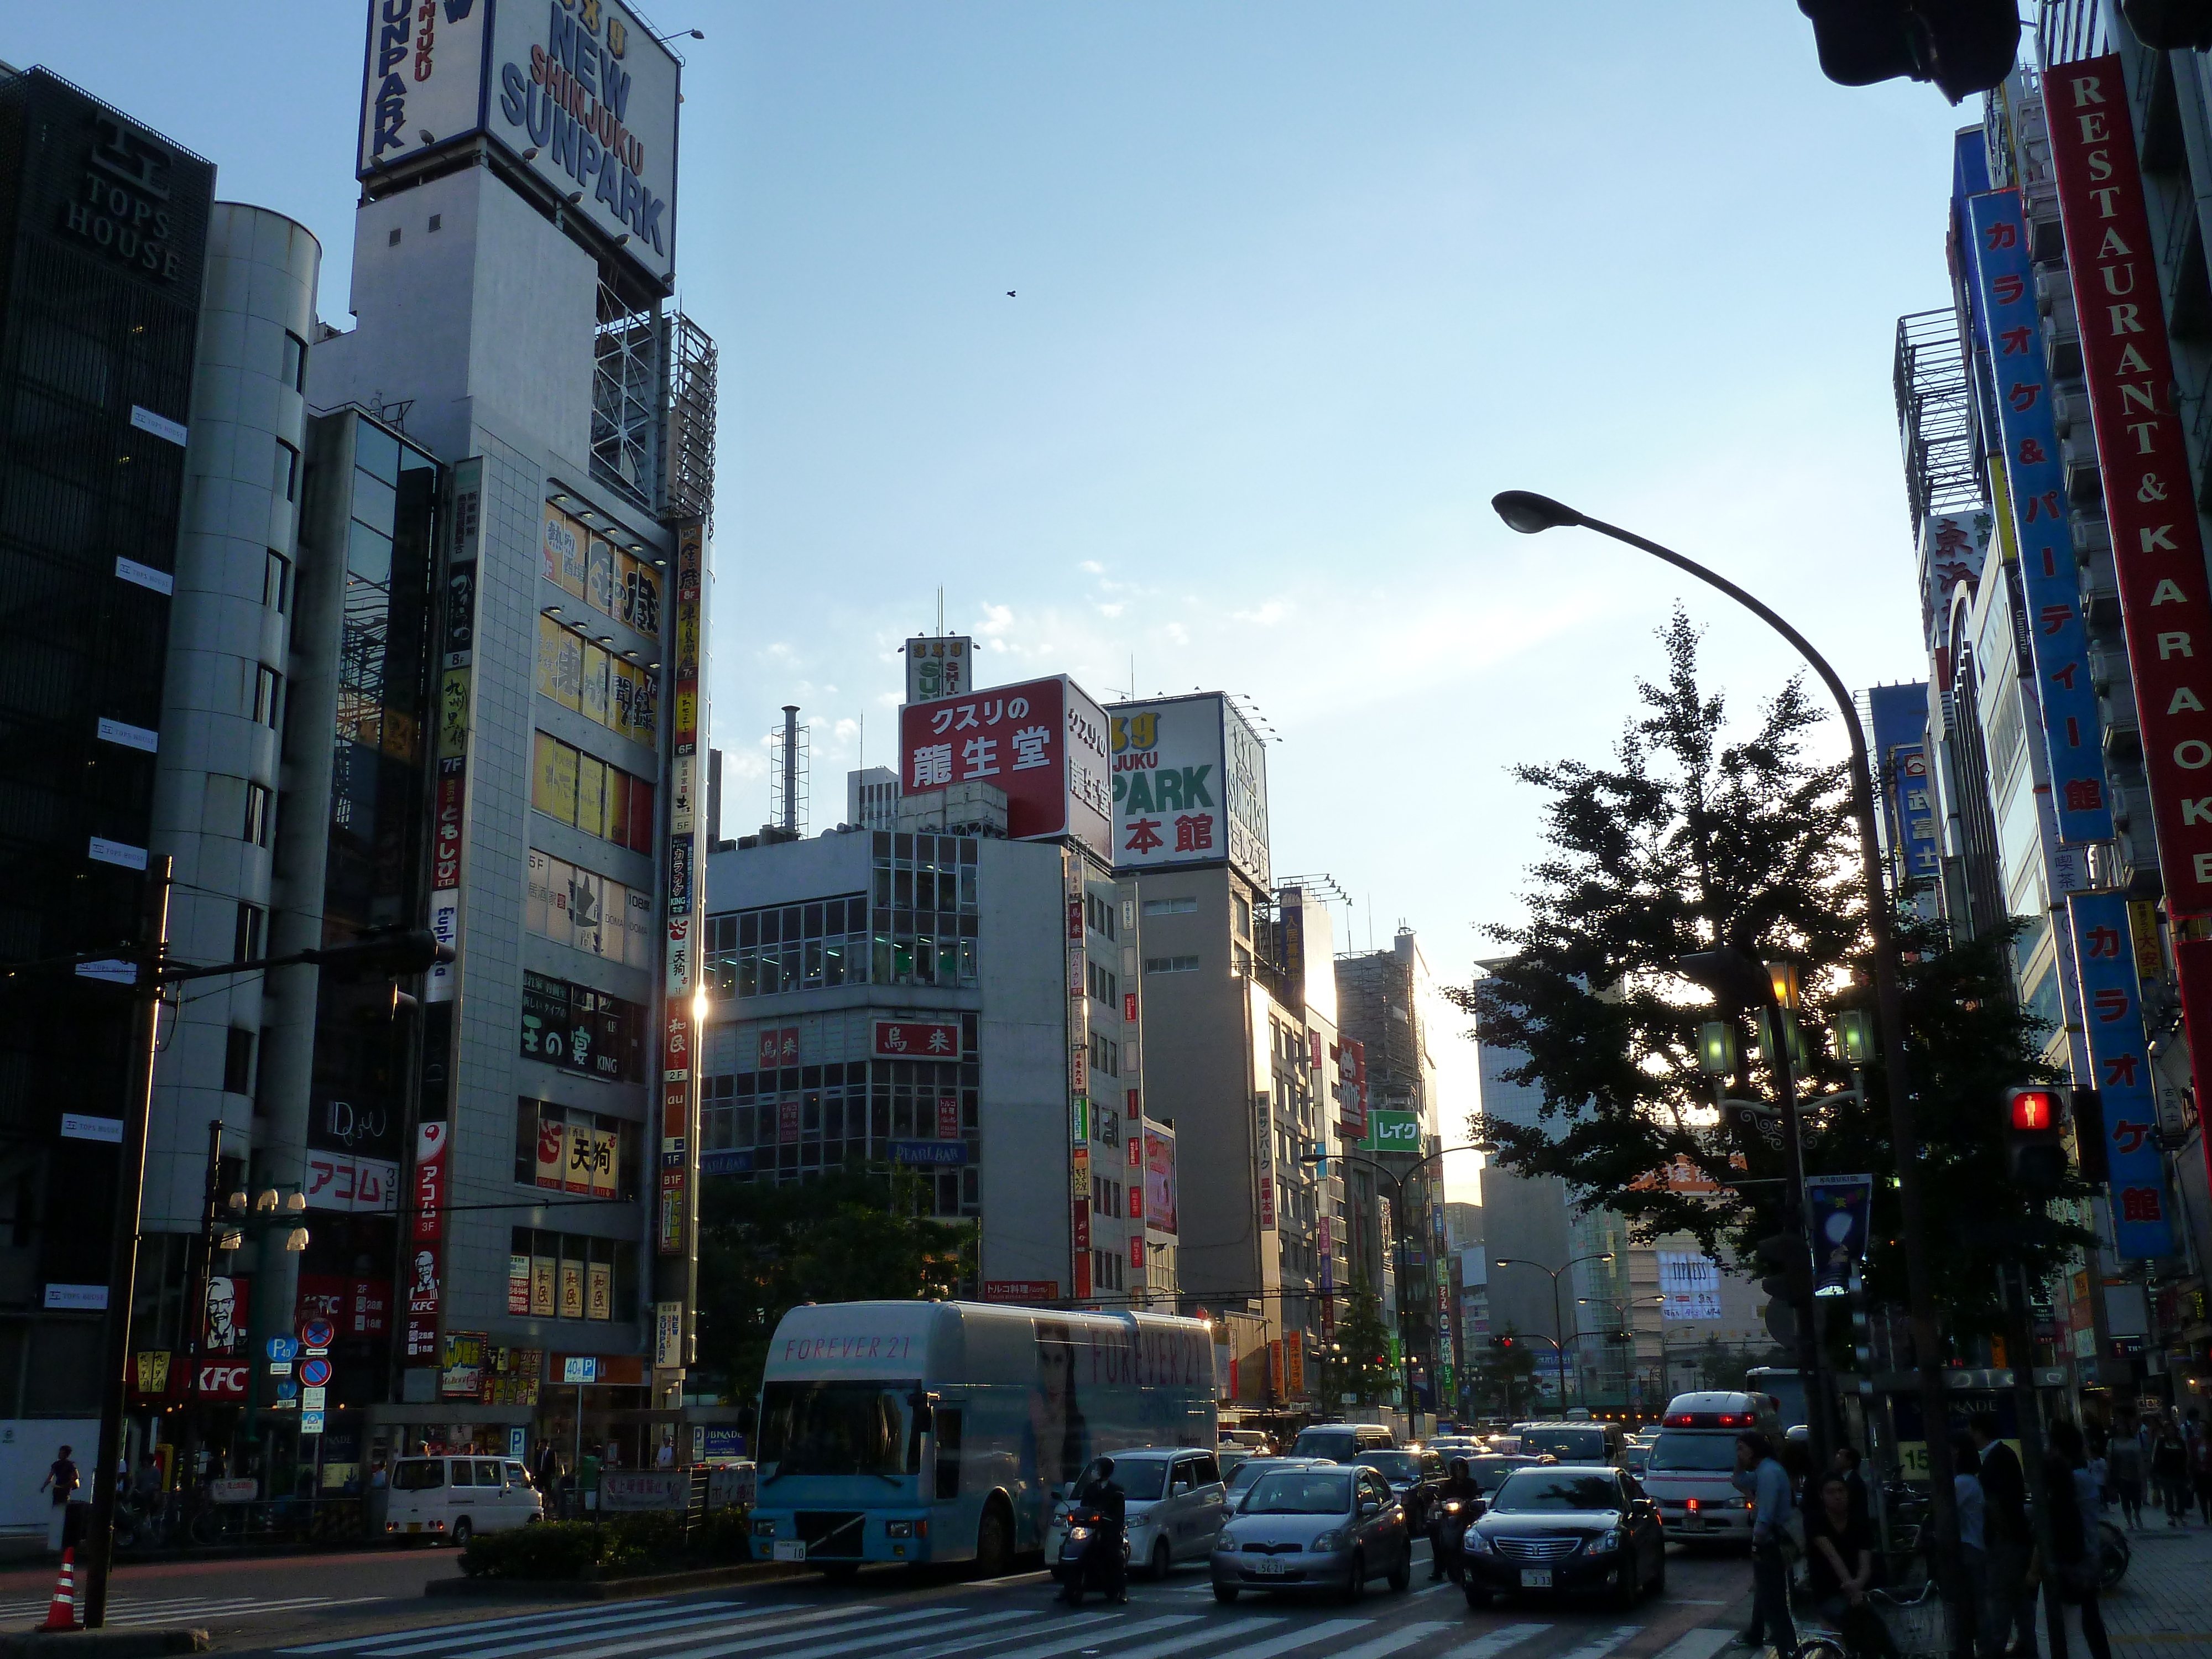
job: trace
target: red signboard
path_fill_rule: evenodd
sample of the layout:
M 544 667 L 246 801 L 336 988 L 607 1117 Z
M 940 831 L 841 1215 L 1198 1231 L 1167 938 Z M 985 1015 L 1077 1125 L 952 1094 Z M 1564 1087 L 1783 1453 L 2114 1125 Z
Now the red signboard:
M 1124 1008 L 1123 1012 L 1125 1023 L 1134 1023 L 1138 1018 L 1136 994 L 1132 990 L 1123 993 Z
M 989 1302 L 1020 1303 L 1051 1303 L 1060 1299 L 1060 1285 L 1058 1281 L 1037 1280 L 985 1280 L 982 1286 L 984 1299 Z
M 799 1030 L 796 1026 L 763 1028 L 760 1032 L 757 1045 L 757 1069 L 766 1071 L 799 1065 Z
M 445 1201 L 448 1124 L 433 1120 L 418 1125 L 413 1182 L 412 1249 L 409 1255 L 403 1358 L 434 1364 L 440 1356 L 439 1330 L 441 1301 L 443 1206 Z
M 1065 676 L 903 706 L 901 714 L 901 787 L 908 795 L 976 781 L 1003 790 L 1007 797 L 1008 835 L 1016 839 L 1074 834 L 1103 856 L 1110 856 L 1111 776 L 1106 718 L 1097 703 Z
M 198 1393 L 204 1398 L 220 1400 L 243 1400 L 246 1394 L 250 1366 L 228 1361 L 213 1361 L 201 1364 L 197 1380 Z
M 1087 1248 L 1076 1251 L 1073 1261 L 1073 1297 L 1079 1301 L 1088 1300 L 1091 1294 L 1092 1286 L 1091 1255 Z
M 1141 1273 L 1145 1267 L 1145 1242 L 1142 1237 L 1133 1235 L 1128 1241 L 1129 1263 L 1131 1268 Z
M 417 1130 L 412 1224 L 412 1237 L 418 1241 L 434 1240 L 441 1237 L 446 1165 L 447 1125 L 441 1121 L 421 1123 Z
M 448 773 L 441 770 L 436 783 L 433 890 L 458 888 L 463 837 L 464 775 L 458 771 Z
M 339 1338 L 383 1334 L 387 1326 L 392 1287 L 387 1280 L 351 1278 L 341 1275 L 302 1273 L 299 1275 L 295 1328 L 315 1318 L 328 1322 Z
M 2085 363 L 2085 371 L 2159 855 L 2169 912 L 2178 917 L 2212 915 L 2212 600 L 2189 474 L 2183 424 L 2171 401 L 2173 375 L 2159 278 L 2119 58 L 2112 56 L 2054 66 L 2045 76 L 2045 108 Z
M 1259 1176 L 1259 1195 L 1260 1224 L 1263 1230 L 1272 1230 L 1276 1226 L 1273 1182 L 1271 1172 L 1261 1172 Z
M 873 1024 L 872 1053 L 878 1058 L 923 1058 L 958 1059 L 961 1048 L 961 1029 L 958 1023 L 876 1020 Z
M 937 1139 L 955 1141 L 960 1138 L 961 1125 L 958 1098 L 955 1096 L 941 1096 L 938 1100 Z

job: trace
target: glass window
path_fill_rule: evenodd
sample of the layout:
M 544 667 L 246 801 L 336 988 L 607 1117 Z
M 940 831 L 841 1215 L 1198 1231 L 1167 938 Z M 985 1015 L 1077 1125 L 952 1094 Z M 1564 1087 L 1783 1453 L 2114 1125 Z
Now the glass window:
M 289 502 L 296 500 L 299 468 L 299 452 L 295 447 L 280 439 L 276 441 L 272 478 L 272 489 L 278 498 Z
M 400 465 L 400 445 L 395 436 L 368 421 L 356 422 L 356 466 L 386 482 L 397 483 Z
M 290 561 L 283 554 L 274 550 L 268 550 L 266 554 L 263 599 L 264 605 L 282 614 L 288 609 L 290 587 Z
M 307 352 L 306 343 L 288 331 L 284 333 L 281 376 L 285 384 L 296 392 L 304 393 L 305 362 Z

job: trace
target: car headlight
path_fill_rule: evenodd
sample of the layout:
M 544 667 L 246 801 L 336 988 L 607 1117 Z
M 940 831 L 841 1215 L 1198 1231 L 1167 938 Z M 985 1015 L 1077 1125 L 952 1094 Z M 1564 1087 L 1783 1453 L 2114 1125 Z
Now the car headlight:
M 1236 1551 L 1239 1547 L 1233 1532 L 1224 1527 L 1217 1535 L 1215 1546 L 1217 1550 L 1228 1551 Z
M 771 1518 L 757 1518 L 753 1523 L 753 1534 L 757 1537 L 774 1538 L 776 1529 L 775 1522 Z
M 1621 1546 L 1621 1535 L 1618 1530 L 1610 1530 L 1590 1538 L 1585 1547 L 1589 1554 L 1602 1554 L 1616 1552 Z
M 1467 1553 L 1477 1554 L 1492 1554 L 1495 1553 L 1494 1547 L 1488 1536 L 1479 1528 L 1470 1528 L 1463 1535 L 1462 1545 Z
M 1328 1530 L 1316 1535 L 1310 1541 L 1308 1547 L 1309 1551 L 1316 1553 L 1330 1553 L 1340 1549 L 1344 1544 L 1344 1534 L 1340 1530 Z

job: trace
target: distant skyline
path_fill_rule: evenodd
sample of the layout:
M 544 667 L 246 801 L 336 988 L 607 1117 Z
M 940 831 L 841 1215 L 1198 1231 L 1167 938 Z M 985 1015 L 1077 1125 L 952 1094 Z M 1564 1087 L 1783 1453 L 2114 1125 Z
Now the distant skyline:
M 1267 717 L 1275 867 L 1332 874 L 1355 902 L 1335 915 L 1340 942 L 1384 945 L 1402 918 L 1445 981 L 1495 950 L 1474 927 L 1516 918 L 1541 807 L 1509 767 L 1609 752 L 1677 597 L 1705 627 L 1714 680 L 1747 714 L 1795 668 L 1779 640 L 1667 568 L 1576 532 L 1516 538 L 1488 510 L 1498 489 L 1540 489 L 1709 561 L 1791 617 L 1856 686 L 1924 674 L 1890 376 L 1896 317 L 1948 302 L 1943 229 L 1953 131 L 1978 119 L 1924 85 L 1830 86 L 1795 8 L 1753 0 L 1665 11 L 1627 3 L 1559 8 L 1128 3 L 1109 9 L 653 0 L 660 27 L 706 31 L 688 40 L 677 225 L 678 299 L 722 352 L 711 728 L 727 757 L 725 834 L 768 816 L 767 734 L 789 702 L 810 721 L 815 830 L 842 814 L 847 768 L 890 757 L 902 638 L 945 620 L 983 642 L 981 684 L 1065 671 L 1103 700 L 1127 688 L 1242 692 Z M 84 0 L 10 15 L 0 56 L 49 67 L 215 160 L 222 193 L 297 216 L 324 244 L 323 315 L 346 328 L 365 3 L 319 0 L 222 28 L 155 0 Z M 1454 1011 L 1436 1011 L 1450 1141 L 1476 1100 L 1476 1058 Z

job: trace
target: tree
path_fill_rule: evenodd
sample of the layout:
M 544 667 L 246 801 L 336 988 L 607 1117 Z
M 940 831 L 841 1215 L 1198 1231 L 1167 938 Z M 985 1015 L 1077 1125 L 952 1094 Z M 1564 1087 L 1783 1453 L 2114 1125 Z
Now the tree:
M 1682 956 L 1723 945 L 1801 966 L 1808 1171 L 1877 1175 L 1870 1281 L 1877 1294 L 1903 1300 L 1894 1191 L 1882 1176 L 1896 1168 L 1879 1066 L 1865 1073 L 1863 1100 L 1820 1100 L 1852 1083 L 1826 1038 L 1840 1008 L 1870 1004 L 1863 890 L 1844 767 L 1810 758 L 1806 740 L 1826 717 L 1793 677 L 1741 738 L 1727 737 L 1725 701 L 1698 684 L 1698 631 L 1680 610 L 1659 633 L 1668 665 L 1663 683 L 1638 682 L 1643 712 L 1628 724 L 1611 765 L 1522 766 L 1514 775 L 1547 793 L 1548 856 L 1534 867 L 1525 923 L 1485 929 L 1513 952 L 1486 978 L 1448 994 L 1475 1018 L 1480 1041 L 1526 1054 L 1507 1078 L 1541 1091 L 1540 1122 L 1519 1126 L 1474 1115 L 1470 1135 L 1509 1170 L 1567 1180 L 1583 1207 L 1617 1211 L 1642 1240 L 1680 1229 L 1712 1254 L 1747 1255 L 1749 1242 L 1776 1227 L 1783 1159 L 1778 1142 L 1721 1128 L 1695 1043 L 1698 1024 L 1722 1017 L 1737 1026 L 1746 1061 L 1726 1082 L 1729 1098 L 1773 1103 L 1772 1079 L 1744 1009 L 1720 1008 L 1679 973 Z M 2084 1234 L 2051 1219 L 2045 1205 L 2009 1182 L 1998 1120 L 2004 1086 L 2049 1076 L 2039 1060 L 2043 1029 L 2016 1005 L 2005 937 L 1953 945 L 1938 924 L 1904 923 L 1905 995 L 1924 1185 L 1947 1197 L 1931 1220 L 1938 1296 L 1971 1331 L 1996 1326 L 1995 1267 L 2002 1258 L 2048 1273 Z
M 843 1169 L 799 1183 L 711 1180 L 703 1183 L 700 1232 L 699 1349 L 702 1369 L 726 1377 L 730 1396 L 744 1402 L 757 1396 L 768 1346 L 782 1316 L 800 1304 L 949 1296 L 974 1266 L 975 1233 L 970 1223 L 937 1220 L 920 1212 L 926 1188 L 911 1176 Z
M 1395 1398 L 1399 1380 L 1389 1361 L 1390 1334 L 1380 1316 L 1380 1297 L 1364 1276 L 1343 1295 L 1343 1314 L 1334 1328 L 1333 1347 L 1322 1352 L 1321 1369 L 1325 1406 L 1334 1407 L 1348 1394 L 1358 1406 L 1375 1406 Z
M 1494 1407 L 1497 1413 L 1510 1420 L 1516 1414 L 1516 1400 L 1525 1402 L 1533 1399 L 1532 1378 L 1538 1364 L 1536 1350 L 1509 1326 L 1504 1331 L 1484 1341 L 1475 1352 L 1473 1366 L 1472 1389 L 1478 1413 L 1488 1412 Z

